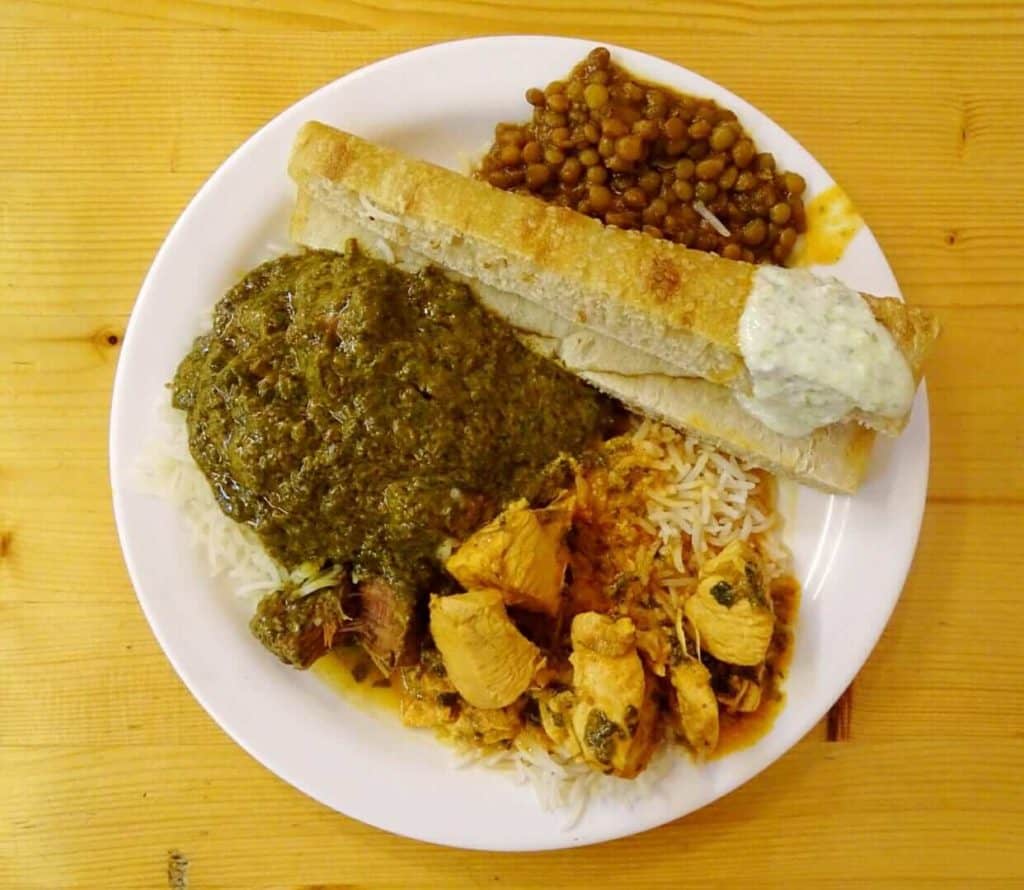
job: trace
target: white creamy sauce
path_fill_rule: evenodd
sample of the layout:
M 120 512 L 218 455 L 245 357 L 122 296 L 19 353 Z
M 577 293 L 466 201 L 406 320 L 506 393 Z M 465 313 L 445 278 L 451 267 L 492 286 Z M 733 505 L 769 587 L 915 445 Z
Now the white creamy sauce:
M 888 417 L 901 417 L 908 411 L 916 388 L 909 366 L 889 331 L 875 319 L 863 297 L 837 280 L 819 278 L 804 270 L 764 266 L 757 269 L 739 328 L 740 349 L 752 379 L 752 394 L 737 396 L 745 409 L 775 431 L 787 436 L 800 436 L 844 418 L 854 408 Z

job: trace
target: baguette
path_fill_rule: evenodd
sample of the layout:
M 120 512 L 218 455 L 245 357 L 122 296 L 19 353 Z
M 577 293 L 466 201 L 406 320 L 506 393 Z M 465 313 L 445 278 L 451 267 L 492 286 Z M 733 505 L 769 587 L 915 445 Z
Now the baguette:
M 853 422 L 836 423 L 800 438 L 779 435 L 742 409 L 728 388 L 700 379 L 676 376 L 663 360 L 632 351 L 618 342 L 563 319 L 541 305 L 477 282 L 470 282 L 482 303 L 506 319 L 530 348 L 557 361 L 589 383 L 632 408 L 678 428 L 689 430 L 717 447 L 765 469 L 830 492 L 853 494 L 866 474 L 875 432 Z M 358 239 L 362 249 L 407 268 L 416 269 L 430 263 L 428 259 L 405 246 L 388 242 L 356 220 L 339 213 L 304 190 L 300 190 L 291 222 L 291 237 L 295 242 L 316 249 L 342 250 L 349 239 Z
M 359 222 L 371 232 L 393 244 L 405 246 L 459 275 L 542 305 L 567 322 L 576 323 L 669 365 L 676 377 L 698 377 L 749 394 L 752 383 L 739 346 L 739 325 L 757 267 L 696 251 L 632 231 L 618 230 L 570 210 L 492 187 L 312 121 L 299 130 L 288 170 L 301 189 L 334 211 Z M 933 316 L 893 298 L 864 297 L 876 320 L 889 331 L 916 383 L 920 378 L 924 356 L 939 331 Z M 898 434 L 907 420 L 856 410 L 849 417 L 888 434 Z

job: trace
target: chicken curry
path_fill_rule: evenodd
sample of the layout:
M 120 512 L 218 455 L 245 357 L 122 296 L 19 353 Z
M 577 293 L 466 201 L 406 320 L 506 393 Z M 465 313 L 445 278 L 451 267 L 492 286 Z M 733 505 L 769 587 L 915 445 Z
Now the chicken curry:
M 651 542 L 627 507 L 637 491 L 612 491 L 617 462 L 632 459 L 629 436 L 614 440 L 574 464 L 572 485 L 548 504 L 533 507 L 523 500 L 510 504 L 497 518 L 469 537 L 449 558 L 445 567 L 466 592 L 431 598 L 429 632 L 419 664 L 400 669 L 397 682 L 402 716 L 408 725 L 434 727 L 456 740 L 478 745 L 513 744 L 528 738 L 568 760 L 582 761 L 603 772 L 631 779 L 644 769 L 661 740 L 679 739 L 699 758 L 717 753 L 724 735 L 735 748 L 741 726 L 765 728 L 781 695 L 779 686 L 791 643 L 789 627 L 796 596 L 795 582 L 783 575 L 769 576 L 757 545 L 736 539 L 705 560 L 693 578 L 670 594 L 660 588 L 653 571 L 637 571 L 637 562 Z M 643 486 L 635 474 L 629 484 Z

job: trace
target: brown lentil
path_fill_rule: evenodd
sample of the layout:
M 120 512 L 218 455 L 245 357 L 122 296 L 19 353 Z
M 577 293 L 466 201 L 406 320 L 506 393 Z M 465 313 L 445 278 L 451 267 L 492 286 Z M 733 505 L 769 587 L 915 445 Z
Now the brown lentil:
M 634 132 L 644 140 L 650 142 L 658 138 L 660 134 L 660 128 L 658 124 L 651 120 L 641 120 L 634 123 L 632 128 Z
M 565 160 L 565 154 L 558 148 L 553 147 L 545 149 L 544 153 L 544 161 L 549 165 L 557 167 Z
M 552 131 L 551 138 L 553 143 L 557 148 L 564 149 L 571 148 L 574 143 L 571 132 L 568 127 L 561 127 Z
M 606 223 L 612 225 L 622 228 L 631 228 L 635 227 L 637 220 L 637 216 L 634 212 L 624 211 L 622 212 L 608 212 L 605 217 Z
M 724 151 L 728 149 L 734 144 L 736 137 L 734 128 L 729 124 L 720 124 L 714 128 L 711 134 L 710 141 L 711 148 L 716 151 Z
M 501 148 L 500 155 L 501 162 L 506 166 L 515 166 L 522 160 L 522 153 L 518 147 L 513 144 L 506 144 Z
M 539 163 L 543 155 L 543 150 L 539 142 L 535 140 L 531 140 L 522 148 L 522 159 L 525 163 L 530 164 Z
M 642 209 L 647 205 L 648 199 L 647 194 L 641 188 L 633 187 L 626 190 L 623 194 L 623 199 L 626 206 L 632 209 Z
M 763 219 L 759 218 L 755 218 L 744 225 L 741 232 L 741 236 L 745 244 L 752 246 L 760 245 L 766 237 L 768 228 Z
M 559 175 L 562 182 L 570 186 L 574 185 L 581 179 L 583 168 L 581 162 L 576 158 L 569 158 L 561 167 Z M 788 205 L 784 205 L 788 209 Z
M 495 128 L 495 141 L 476 175 L 494 186 L 533 195 L 595 217 L 606 224 L 635 229 L 694 248 L 716 252 L 731 259 L 784 264 L 807 221 L 802 198 L 807 183 L 799 174 L 777 170 L 773 155 L 760 151 L 732 112 L 707 99 L 675 93 L 667 88 L 644 83 L 611 61 L 607 48 L 596 48 L 575 68 L 567 79 L 527 91 L 526 97 L 533 109 L 532 121 L 522 124 L 501 123 Z M 730 231 L 723 237 L 692 206 L 699 199 Z
M 569 111 L 570 101 L 567 95 L 559 93 L 549 96 L 547 100 L 547 105 L 553 112 L 564 112 Z
M 785 187 L 791 195 L 798 196 L 802 195 L 806 187 L 805 179 L 797 173 L 788 172 L 783 175 L 783 183 Z
M 725 164 L 721 158 L 713 156 L 702 161 L 696 165 L 696 173 L 699 180 L 711 180 L 715 179 L 723 172 Z
M 718 180 L 718 184 L 721 189 L 727 192 L 734 186 L 738 178 L 738 169 L 734 166 L 730 166 L 722 173 Z
M 660 189 L 662 181 L 662 175 L 655 170 L 648 170 L 639 176 L 637 180 L 640 187 L 647 193 L 652 196 L 657 195 Z
M 548 182 L 550 178 L 550 169 L 546 166 L 537 162 L 536 164 L 530 164 L 526 169 L 526 184 L 532 190 L 537 190 Z
M 601 127 L 603 135 L 610 137 L 614 139 L 624 136 L 630 131 L 630 127 L 622 119 L 610 118 L 603 121 Z
M 642 158 L 644 150 L 644 141 L 638 134 L 621 137 L 616 144 L 615 153 L 625 161 L 637 161 Z
M 752 141 L 748 139 L 743 139 L 735 145 L 732 151 L 733 160 L 738 167 L 743 168 L 748 167 L 756 155 L 756 150 Z
M 584 88 L 584 99 L 588 107 L 595 110 L 603 108 L 607 103 L 609 99 L 609 94 L 607 88 L 602 84 L 596 82 L 592 82 Z
M 686 126 L 679 117 L 670 117 L 663 125 L 664 132 L 666 139 L 673 141 L 682 139 L 686 132 Z
M 680 201 L 687 202 L 693 199 L 694 191 L 693 184 L 687 179 L 677 179 L 673 185 L 673 193 Z
M 589 202 L 592 208 L 598 213 L 602 213 L 612 207 L 613 203 L 613 194 L 608 188 L 602 185 L 594 185 L 589 188 L 588 192 Z
M 701 201 L 706 204 L 710 202 L 717 196 L 718 190 L 717 185 L 711 182 L 699 181 L 696 185 L 694 192 L 697 200 Z
M 779 226 L 784 225 L 789 221 L 791 214 L 791 207 L 786 203 L 780 202 L 772 206 L 770 213 L 770 217 L 772 222 Z
M 706 140 L 702 139 L 692 143 L 686 151 L 688 157 L 695 161 L 705 158 L 710 149 Z
M 545 94 L 542 90 L 535 88 L 531 88 L 526 91 L 526 100 L 532 105 L 536 107 L 544 107 L 546 100 Z
M 748 191 L 754 188 L 758 182 L 756 175 L 748 171 L 745 171 L 739 175 L 735 185 L 735 189 L 740 192 Z

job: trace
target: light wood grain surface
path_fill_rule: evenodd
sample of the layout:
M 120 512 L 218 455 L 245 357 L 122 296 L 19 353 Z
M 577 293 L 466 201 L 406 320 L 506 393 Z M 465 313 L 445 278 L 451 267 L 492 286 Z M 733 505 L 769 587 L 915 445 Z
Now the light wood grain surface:
M 170 868 L 190 888 L 685 886 L 879 886 L 902 883 L 1024 887 L 1024 482 L 1021 245 L 1024 240 L 1021 91 L 1024 80 L 1024 7 L 1014 2 L 679 2 L 557 4 L 538 0 L 230 2 L 8 0 L 0 9 L 0 888 L 163 888 Z M 805 144 L 846 188 L 880 239 L 910 300 L 938 311 L 946 329 L 928 370 L 933 442 L 929 501 L 915 564 L 891 624 L 857 681 L 848 740 L 828 743 L 824 723 L 759 778 L 707 809 L 657 831 L 595 848 L 529 856 L 476 854 L 426 846 L 364 827 L 313 803 L 258 765 L 220 731 L 180 684 L 144 622 L 122 564 L 111 515 L 106 456 L 109 395 L 121 336 L 142 277 L 167 230 L 206 176 L 255 129 L 310 90 L 373 59 L 437 40 L 484 31 L 566 33 L 632 45 L 694 68 L 758 104 Z

